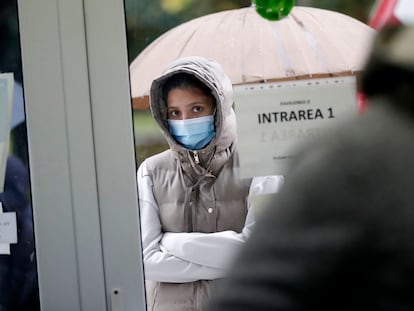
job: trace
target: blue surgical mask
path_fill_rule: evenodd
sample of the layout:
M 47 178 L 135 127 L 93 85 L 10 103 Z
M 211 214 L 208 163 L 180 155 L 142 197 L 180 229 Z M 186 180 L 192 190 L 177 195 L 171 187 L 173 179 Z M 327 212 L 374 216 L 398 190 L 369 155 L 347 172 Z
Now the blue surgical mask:
M 182 120 L 176 120 L 168 119 L 169 131 L 176 141 L 187 148 L 193 150 L 197 150 L 202 148 L 206 146 L 215 136 L 214 121 L 214 116 L 212 115 Z

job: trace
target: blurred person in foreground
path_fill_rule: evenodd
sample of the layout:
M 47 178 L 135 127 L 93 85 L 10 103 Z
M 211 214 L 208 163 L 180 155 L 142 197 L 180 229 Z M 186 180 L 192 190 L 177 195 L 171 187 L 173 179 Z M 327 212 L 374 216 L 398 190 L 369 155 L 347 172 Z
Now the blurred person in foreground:
M 275 310 L 414 310 L 413 284 L 414 280 L 414 91 L 414 27 L 386 28 L 376 38 L 362 77 L 362 87 L 369 100 L 369 108 L 363 115 L 337 127 L 333 140 L 318 142 L 304 148 L 292 167 L 275 201 L 267 205 L 262 218 L 258 220 L 250 238 L 215 298 L 210 303 L 206 309 L 210 311 Z

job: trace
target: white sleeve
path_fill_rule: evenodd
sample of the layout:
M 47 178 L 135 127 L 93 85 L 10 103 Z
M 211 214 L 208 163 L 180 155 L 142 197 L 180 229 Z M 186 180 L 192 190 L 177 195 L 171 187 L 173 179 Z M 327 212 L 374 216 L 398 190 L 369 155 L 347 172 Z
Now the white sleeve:
M 208 280 L 220 278 L 225 275 L 225 271 L 215 268 L 205 266 L 187 261 L 179 258 L 161 246 L 160 242 L 163 236 L 158 209 L 153 194 L 153 186 L 151 178 L 146 172 L 146 167 L 145 160 L 140 166 L 137 173 L 141 230 L 145 278 L 149 280 L 180 283 L 191 282 L 199 280 Z
M 264 177 L 254 177 L 251 183 L 247 200 L 248 211 L 244 227 L 241 233 L 233 231 L 226 231 L 211 233 L 200 233 L 196 232 L 190 233 L 165 233 L 161 240 L 162 247 L 175 256 L 182 259 L 193 263 L 218 269 L 227 270 L 235 257 L 238 253 L 250 234 L 255 222 L 254 211 L 252 207 L 253 196 L 265 194 L 276 193 L 279 189 L 283 182 L 283 176 L 266 176 Z

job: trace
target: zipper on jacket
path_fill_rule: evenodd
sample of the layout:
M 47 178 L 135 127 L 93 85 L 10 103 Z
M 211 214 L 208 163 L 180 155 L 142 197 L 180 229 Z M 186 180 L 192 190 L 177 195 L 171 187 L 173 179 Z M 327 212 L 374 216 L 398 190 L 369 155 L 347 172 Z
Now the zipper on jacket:
M 196 164 L 199 164 L 200 163 L 199 156 L 197 151 L 193 151 L 193 156 Z

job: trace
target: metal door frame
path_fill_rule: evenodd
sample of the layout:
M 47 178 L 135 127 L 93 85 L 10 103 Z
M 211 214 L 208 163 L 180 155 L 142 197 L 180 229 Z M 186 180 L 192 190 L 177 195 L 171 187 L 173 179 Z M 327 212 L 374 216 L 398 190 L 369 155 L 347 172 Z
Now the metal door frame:
M 46 0 L 30 1 L 18 0 L 22 56 L 24 92 L 29 145 L 30 169 L 41 307 L 42 311 L 69 310 L 145 310 L 143 270 L 140 236 L 131 108 L 123 1 L 109 0 Z

